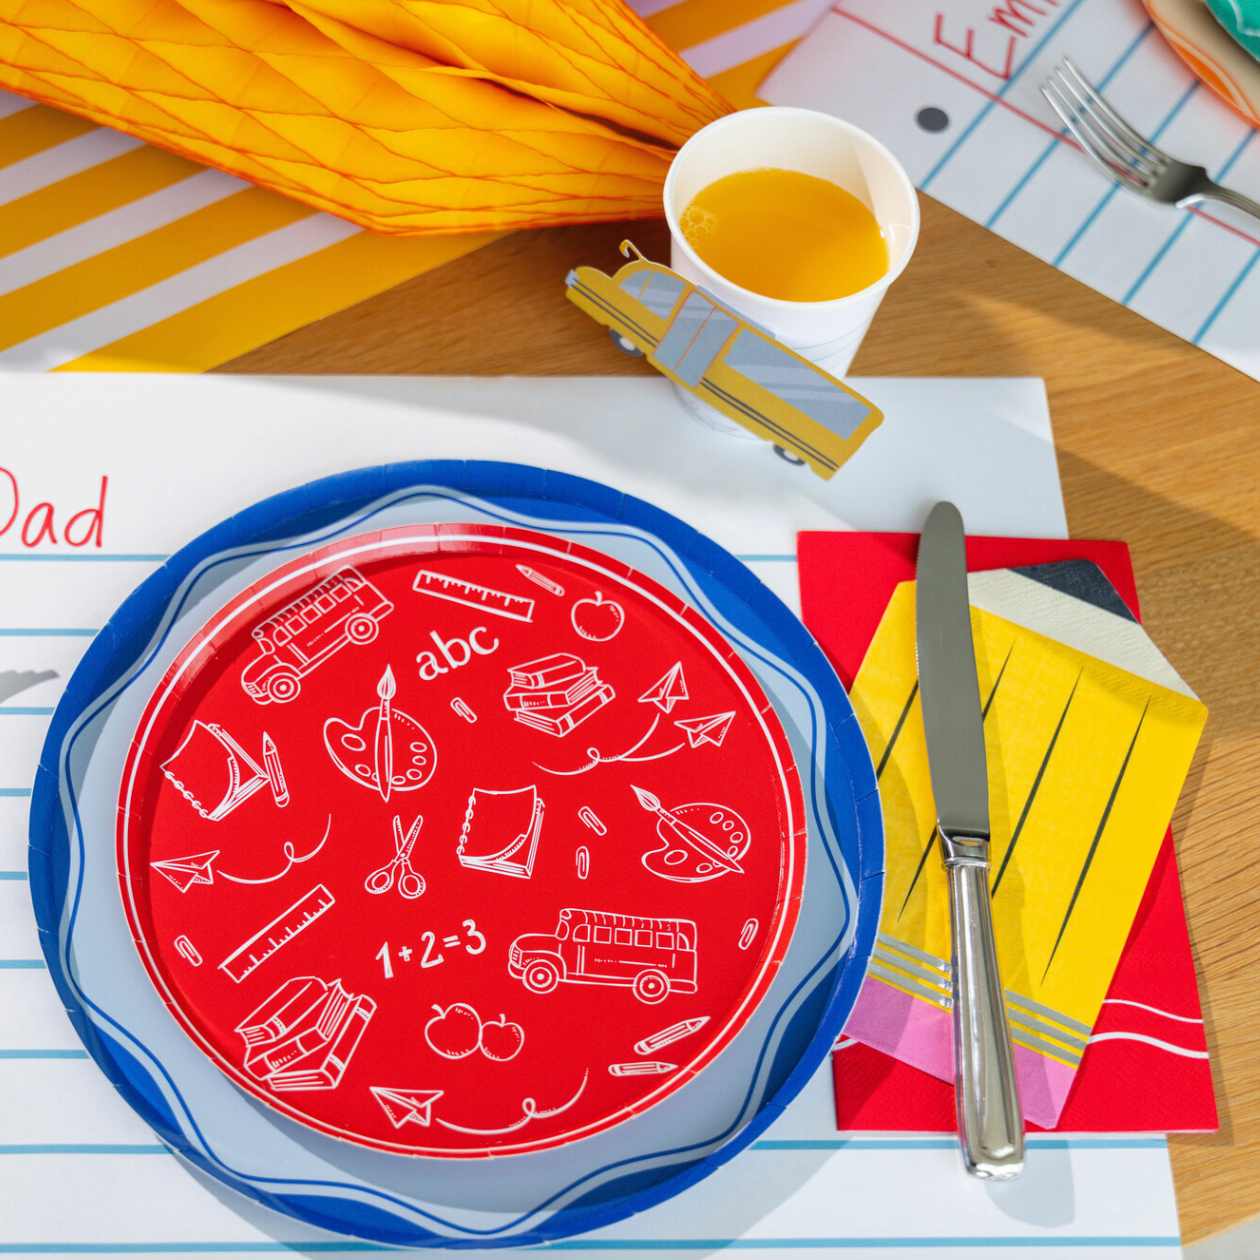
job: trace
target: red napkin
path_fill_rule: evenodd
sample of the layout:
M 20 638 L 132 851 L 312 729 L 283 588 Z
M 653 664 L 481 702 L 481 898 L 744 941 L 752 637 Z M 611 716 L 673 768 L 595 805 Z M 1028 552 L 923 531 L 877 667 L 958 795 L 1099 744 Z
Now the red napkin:
M 1073 1132 L 1179 1132 L 1216 1130 L 1218 1124 L 1198 993 L 1170 830 L 1165 839 L 1099 1019 L 1057 1128 Z M 828 655 L 847 689 L 851 685 L 897 583 L 913 579 L 919 535 L 822 532 L 800 533 L 798 551 L 803 620 Z M 953 1131 L 956 1126 L 952 1086 L 852 1039 L 844 1039 L 832 1055 L 838 1126 L 840 1130 Z M 1083 559 L 1096 562 L 1136 617 L 1140 614 L 1128 547 L 1122 542 L 967 538 L 968 570 L 975 571 Z

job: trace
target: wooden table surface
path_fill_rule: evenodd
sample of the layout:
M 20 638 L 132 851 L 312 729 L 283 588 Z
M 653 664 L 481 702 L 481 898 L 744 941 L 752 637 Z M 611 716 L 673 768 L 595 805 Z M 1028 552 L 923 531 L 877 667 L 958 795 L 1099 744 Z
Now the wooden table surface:
M 1071 536 L 1125 539 L 1132 549 L 1145 624 L 1168 657 L 1210 708 L 1209 722 L 1173 820 L 1222 1126 L 1217 1134 L 1170 1138 L 1184 1240 L 1190 1244 L 1260 1213 L 1260 929 L 1255 908 L 1260 861 L 1260 385 L 924 196 L 923 231 L 913 262 L 890 292 L 852 368 L 855 375 L 1042 376 L 1047 383 Z M 520 232 L 229 363 L 222 371 L 256 373 L 519 374 L 625 374 L 652 369 L 620 354 L 563 295 L 562 276 L 582 261 L 613 270 L 617 242 L 629 234 L 650 258 L 668 259 L 665 225 L 653 222 Z

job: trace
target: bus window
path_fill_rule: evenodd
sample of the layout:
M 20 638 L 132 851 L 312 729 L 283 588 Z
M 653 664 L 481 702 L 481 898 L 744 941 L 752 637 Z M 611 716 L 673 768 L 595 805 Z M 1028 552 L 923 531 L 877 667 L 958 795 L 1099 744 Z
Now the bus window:
M 615 943 L 619 945 L 631 945 L 633 942 L 633 934 L 631 930 L 627 928 L 619 928 L 615 930 L 614 937 Z
M 590 937 L 590 929 L 588 924 L 581 924 L 574 929 L 573 938 L 574 942 L 583 943 L 589 941 Z
M 674 942 L 672 933 L 666 932 L 658 932 L 656 935 L 656 943 L 657 947 L 665 949 L 672 949 Z
M 336 605 L 331 593 L 324 592 L 317 601 L 317 605 L 322 612 L 326 612 L 332 609 Z
M 643 947 L 651 947 L 653 940 L 653 933 L 649 930 L 640 930 L 635 932 L 635 945 Z
M 344 576 L 344 580 L 348 589 L 352 591 L 357 590 L 362 584 L 362 579 L 353 573 L 347 571 Z
M 284 627 L 290 636 L 300 633 L 304 627 L 304 623 L 300 612 L 289 618 L 284 624 Z
M 594 930 L 594 943 L 610 943 L 612 939 L 611 928 L 600 926 L 596 926 Z
M 689 950 L 691 947 L 687 938 L 681 930 L 677 936 L 677 947 L 682 950 Z
M 569 925 L 567 921 L 561 921 L 556 930 L 555 935 L 556 939 L 562 941 L 568 938 L 569 932 Z

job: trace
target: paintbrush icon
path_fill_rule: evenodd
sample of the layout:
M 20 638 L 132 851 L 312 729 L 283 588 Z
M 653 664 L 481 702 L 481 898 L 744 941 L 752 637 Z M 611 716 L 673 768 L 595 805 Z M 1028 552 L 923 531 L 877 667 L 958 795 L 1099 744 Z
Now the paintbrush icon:
M 388 664 L 376 688 L 380 700 L 374 745 L 374 764 L 379 792 L 383 801 L 389 803 L 393 777 L 393 746 L 391 702 L 396 692 L 396 681 Z
M 743 869 L 735 859 L 724 852 L 711 840 L 693 828 L 671 811 L 663 807 L 659 799 L 648 790 L 632 785 L 632 789 L 644 810 L 657 814 L 672 834 L 683 844 L 721 869 L 742 875 Z

